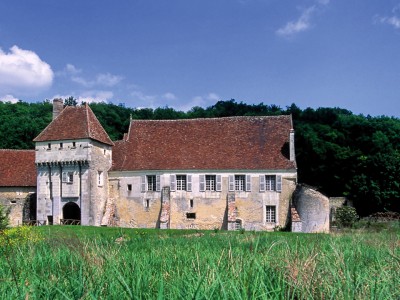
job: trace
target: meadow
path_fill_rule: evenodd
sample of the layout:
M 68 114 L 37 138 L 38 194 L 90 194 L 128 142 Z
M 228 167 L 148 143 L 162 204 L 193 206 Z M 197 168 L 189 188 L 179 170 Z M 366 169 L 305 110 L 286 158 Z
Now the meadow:
M 2 232 L 0 240 L 1 251 L 0 270 L 0 299 L 7 299 L 400 299 L 400 227 L 397 222 L 391 227 L 376 231 L 355 230 L 328 234 L 303 234 L 283 232 L 246 232 L 166 230 L 103 228 L 76 226 L 57 226 L 21 227 Z

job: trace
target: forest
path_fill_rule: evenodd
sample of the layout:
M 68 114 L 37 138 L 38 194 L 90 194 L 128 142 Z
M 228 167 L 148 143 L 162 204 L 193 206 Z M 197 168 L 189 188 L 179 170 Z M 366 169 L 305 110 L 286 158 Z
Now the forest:
M 299 183 L 310 185 L 328 196 L 344 196 L 353 202 L 360 216 L 365 216 L 377 212 L 394 211 L 400 213 L 400 118 L 381 116 L 374 117 L 354 114 L 349 110 L 338 108 L 311 108 L 301 109 L 295 104 L 282 108 L 276 105 L 258 104 L 248 104 L 231 99 L 226 101 L 220 101 L 206 108 L 194 107 L 187 112 L 179 111 L 169 107 L 149 108 L 128 108 L 123 104 L 93 103 L 89 105 L 112 140 L 119 140 L 128 129 L 130 119 L 168 119 L 201 118 L 236 116 L 255 116 L 291 114 L 293 118 L 296 141 L 296 156 Z M 42 102 L 31 103 L 20 101 L 16 103 L 0 102 L 0 149 L 34 149 L 32 140 L 50 123 L 52 116 L 52 102 L 47 100 Z M 77 105 L 77 101 L 72 97 L 64 100 L 65 105 Z

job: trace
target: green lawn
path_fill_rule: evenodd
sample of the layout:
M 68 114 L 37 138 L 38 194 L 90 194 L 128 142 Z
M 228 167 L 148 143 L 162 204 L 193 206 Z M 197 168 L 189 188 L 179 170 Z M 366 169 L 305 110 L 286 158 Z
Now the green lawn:
M 25 229 L 23 233 L 14 233 L 2 238 L 0 269 L 0 299 L 198 299 L 400 299 L 400 226 L 378 232 L 355 231 L 337 234 L 300 234 L 281 232 L 248 232 L 130 229 L 71 226 L 44 226 Z

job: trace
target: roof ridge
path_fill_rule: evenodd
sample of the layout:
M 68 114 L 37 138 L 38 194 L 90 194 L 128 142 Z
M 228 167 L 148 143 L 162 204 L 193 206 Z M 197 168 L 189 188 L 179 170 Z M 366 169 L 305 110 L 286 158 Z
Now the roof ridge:
M 200 118 L 193 118 L 173 119 L 131 119 L 131 122 L 170 122 L 189 121 L 210 120 L 217 120 L 238 119 L 259 119 L 274 118 L 291 117 L 290 113 L 286 115 L 284 114 L 281 115 L 277 115 L 259 116 L 234 116 L 220 117 L 216 117 L 206 118 L 208 117 Z

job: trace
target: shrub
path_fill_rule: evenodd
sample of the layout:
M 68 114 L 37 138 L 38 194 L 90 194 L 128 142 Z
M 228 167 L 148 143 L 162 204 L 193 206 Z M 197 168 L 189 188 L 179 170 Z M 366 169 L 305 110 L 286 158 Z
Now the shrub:
M 341 226 L 345 227 L 349 227 L 353 225 L 358 219 L 359 217 L 354 207 L 346 206 L 342 207 L 340 207 L 336 209 L 336 217 L 337 223 Z
M 9 217 L 8 215 L 9 213 L 4 206 L 0 205 L 0 231 L 6 229 L 6 228 L 9 224 Z

